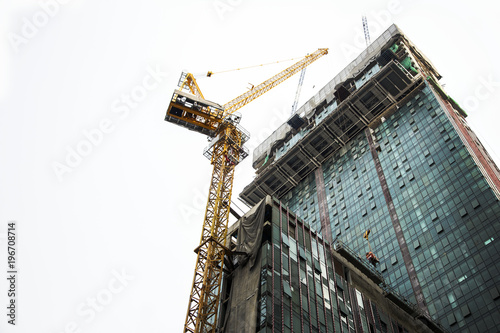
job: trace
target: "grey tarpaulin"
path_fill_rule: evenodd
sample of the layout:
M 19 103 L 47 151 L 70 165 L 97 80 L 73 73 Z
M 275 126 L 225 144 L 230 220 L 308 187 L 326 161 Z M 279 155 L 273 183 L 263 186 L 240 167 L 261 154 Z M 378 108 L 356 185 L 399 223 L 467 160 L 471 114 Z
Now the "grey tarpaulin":
M 264 199 L 240 219 L 237 238 L 238 243 L 237 247 L 237 251 L 242 251 L 248 253 L 248 256 L 239 256 L 238 260 L 239 265 L 233 273 L 232 286 L 222 332 L 231 333 L 235 332 L 240 333 L 253 333 L 256 331 L 257 315 L 257 303 L 260 275 L 260 251 L 265 214 L 266 200 Z

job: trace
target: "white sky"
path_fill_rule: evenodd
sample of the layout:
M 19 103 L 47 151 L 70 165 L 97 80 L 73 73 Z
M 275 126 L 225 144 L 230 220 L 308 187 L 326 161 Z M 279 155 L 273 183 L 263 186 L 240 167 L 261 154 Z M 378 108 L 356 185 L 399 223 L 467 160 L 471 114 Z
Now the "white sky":
M 496 11 L 488 1 L 350 1 L 259 1 L 239 0 L 193 1 L 100 1 L 64 0 L 65 4 L 47 7 L 52 16 L 45 15 L 41 6 L 56 0 L 24 1 L 0 3 L 0 139 L 0 237 L 6 232 L 8 220 L 18 220 L 18 324 L 16 329 L 6 323 L 6 313 L 0 313 L 0 332 L 180 332 L 183 326 L 195 263 L 194 249 L 199 241 L 211 166 L 201 153 L 207 142 L 205 137 L 163 121 L 165 112 L 182 69 L 200 73 L 241 67 L 301 56 L 323 47 L 330 47 L 330 54 L 308 67 L 300 102 L 306 101 L 355 57 L 345 52 L 347 46 L 359 53 L 363 46 L 361 16 L 367 15 L 373 40 L 394 21 L 434 64 L 441 73 L 449 94 L 468 110 L 470 123 L 498 164 L 500 155 L 497 106 L 500 102 L 500 70 L 498 64 L 500 23 Z M 242 109 L 242 125 L 254 136 L 248 145 L 252 149 L 286 119 L 292 104 L 299 77 L 297 75 Z M 248 83 L 257 84 L 289 65 L 285 63 L 257 69 L 216 75 L 198 81 L 206 98 L 222 104 L 246 91 Z M 250 157 L 240 165 L 234 187 L 234 199 L 254 176 Z M 68 149 L 88 152 L 79 162 L 72 156 L 73 167 L 63 170 L 60 182 L 53 168 L 54 163 L 66 164 Z M 6 273 L 6 239 L 0 239 L 0 267 Z M 7 304 L 7 282 L 3 277 L 0 281 L 0 304 Z M 123 270 L 135 279 L 122 282 L 114 278 Z M 132 93 L 137 97 L 128 107 L 123 100 Z M 107 132 L 100 137 L 94 130 L 99 127 Z M 84 133 L 94 133 L 92 145 Z M 157 82 L 147 72 L 156 71 Z M 94 311 L 90 302 L 97 297 Z

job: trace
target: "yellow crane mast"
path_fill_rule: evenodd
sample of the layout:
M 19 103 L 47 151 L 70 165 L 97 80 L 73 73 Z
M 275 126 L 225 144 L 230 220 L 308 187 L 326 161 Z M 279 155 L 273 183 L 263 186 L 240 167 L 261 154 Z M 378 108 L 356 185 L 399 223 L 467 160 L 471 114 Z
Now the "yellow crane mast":
M 248 151 L 243 145 L 249 138 L 249 134 L 239 126 L 240 116 L 236 115 L 235 111 L 252 101 L 328 53 L 328 49 L 319 49 L 301 60 L 222 106 L 218 104 L 205 100 L 193 75 L 189 73 L 183 73 L 179 82 L 180 89 L 175 90 L 166 114 L 165 120 L 209 136 L 211 140 L 209 146 L 204 150 L 204 154 L 211 162 L 213 169 L 200 244 L 195 250 L 197 257 L 192 287 L 184 329 L 184 332 L 215 332 L 217 325 L 217 321 L 224 257 L 231 252 L 225 247 L 235 166 L 248 155 Z

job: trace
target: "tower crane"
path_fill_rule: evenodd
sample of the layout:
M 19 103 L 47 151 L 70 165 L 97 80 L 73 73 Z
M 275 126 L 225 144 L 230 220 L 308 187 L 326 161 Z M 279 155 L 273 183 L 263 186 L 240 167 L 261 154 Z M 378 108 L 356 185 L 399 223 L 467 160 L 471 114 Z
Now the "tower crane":
M 371 43 L 370 38 L 368 24 L 366 16 L 362 16 L 362 20 L 364 35 L 367 48 L 370 44 Z
M 291 114 L 293 115 L 296 111 L 298 107 L 298 104 L 301 91 L 305 75 L 306 69 L 307 68 L 303 68 L 301 72 L 300 78 L 295 97 L 294 102 L 292 106 L 292 109 Z
M 209 136 L 210 143 L 203 153 L 211 162 L 213 168 L 201 237 L 200 244 L 195 250 L 197 257 L 191 293 L 183 332 L 215 332 L 217 325 L 217 321 L 224 257 L 232 252 L 225 245 L 229 215 L 235 166 L 248 155 L 248 151 L 243 145 L 249 139 L 249 135 L 239 124 L 241 117 L 234 112 L 281 83 L 306 67 L 310 64 L 328 53 L 328 49 L 319 49 L 243 94 L 223 105 L 212 102 L 205 99 L 192 73 L 182 73 L 178 86 L 173 95 L 164 120 Z

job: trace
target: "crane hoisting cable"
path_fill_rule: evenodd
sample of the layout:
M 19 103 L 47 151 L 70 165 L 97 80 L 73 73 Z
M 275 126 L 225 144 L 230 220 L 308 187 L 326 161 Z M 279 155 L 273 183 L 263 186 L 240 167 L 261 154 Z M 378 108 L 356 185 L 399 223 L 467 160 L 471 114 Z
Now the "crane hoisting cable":
M 296 57 L 294 58 L 281 60 L 267 63 L 239 68 L 232 69 L 228 70 L 218 71 L 219 72 L 208 71 L 206 75 L 208 77 L 210 77 L 215 74 L 225 73 L 227 72 L 243 70 L 252 68 L 261 67 L 269 65 L 276 64 L 284 62 L 291 61 L 299 59 L 301 59 L 304 57 Z
M 369 234 L 371 233 L 371 229 L 367 229 L 363 235 L 363 239 L 364 238 L 367 240 L 369 248 L 369 252 L 366 253 L 366 257 L 369 262 L 375 267 L 376 267 L 379 262 L 379 260 L 374 254 L 372 251 L 369 241 Z

